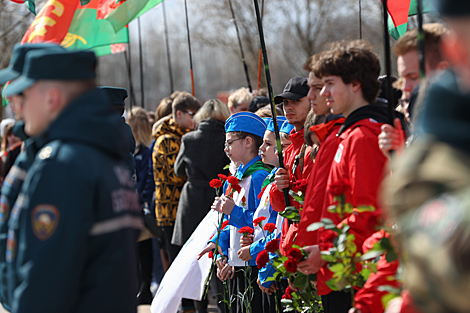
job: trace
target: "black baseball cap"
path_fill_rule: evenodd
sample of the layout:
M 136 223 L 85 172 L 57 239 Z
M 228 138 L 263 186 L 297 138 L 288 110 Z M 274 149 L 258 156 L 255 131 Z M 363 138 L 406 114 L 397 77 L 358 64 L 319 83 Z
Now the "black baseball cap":
M 33 85 L 39 80 L 57 80 L 61 81 L 82 80 L 96 78 L 96 70 L 97 60 L 94 52 L 90 51 L 75 51 L 71 52 L 66 50 L 62 51 L 50 48 L 27 52 L 22 75 L 11 83 L 5 91 L 5 96 L 11 96 L 22 92 Z
M 8 67 L 0 70 L 0 85 L 4 84 L 9 81 L 13 80 L 21 76 L 23 70 L 26 54 L 31 51 L 41 49 L 51 48 L 65 51 L 66 50 L 58 45 L 45 43 L 31 44 L 23 44 L 17 43 L 13 50 L 11 59 Z
M 275 104 L 280 104 L 284 99 L 291 100 L 298 100 L 307 96 L 309 89 L 307 82 L 308 82 L 308 79 L 304 77 L 294 77 L 289 80 L 284 89 L 282 93 L 274 97 Z

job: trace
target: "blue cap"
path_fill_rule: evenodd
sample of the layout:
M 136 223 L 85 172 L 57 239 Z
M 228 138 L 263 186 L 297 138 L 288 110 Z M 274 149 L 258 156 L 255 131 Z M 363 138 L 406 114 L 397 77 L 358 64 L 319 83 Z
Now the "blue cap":
M 265 122 L 268 126 L 269 124 L 272 120 L 272 118 L 267 117 L 263 117 L 265 118 L 262 118 Z
M 10 96 L 21 93 L 26 89 L 32 86 L 39 80 L 56 80 L 60 81 L 81 80 L 96 78 L 96 72 L 97 60 L 94 52 L 88 51 L 73 51 L 50 49 L 42 49 L 38 50 L 27 52 L 22 75 L 14 81 L 5 91 L 5 96 Z
M 240 112 L 234 114 L 228 118 L 225 124 L 225 130 L 228 134 L 228 132 L 239 132 L 237 131 L 245 132 L 256 135 L 262 138 L 266 130 L 267 126 L 266 122 L 260 117 L 253 113 L 249 112 Z
M 279 130 L 280 130 L 283 124 L 286 120 L 287 119 L 283 116 L 278 116 L 277 118 L 278 126 Z M 272 118 L 271 120 L 268 124 L 267 129 L 268 130 L 272 132 L 275 132 L 274 128 L 274 124 Z
M 280 128 L 280 132 L 288 134 L 290 134 L 293 129 L 294 129 L 294 125 L 288 123 L 287 119 L 282 125 Z
M 65 51 L 65 49 L 58 45 L 54 44 L 41 43 L 35 44 L 27 44 L 21 45 L 20 43 L 15 45 L 10 62 L 10 65 L 6 68 L 0 71 L 0 85 L 4 84 L 8 81 L 14 80 L 19 77 L 22 73 L 25 61 L 26 54 L 30 51 L 34 50 L 50 48 L 56 49 L 60 49 Z

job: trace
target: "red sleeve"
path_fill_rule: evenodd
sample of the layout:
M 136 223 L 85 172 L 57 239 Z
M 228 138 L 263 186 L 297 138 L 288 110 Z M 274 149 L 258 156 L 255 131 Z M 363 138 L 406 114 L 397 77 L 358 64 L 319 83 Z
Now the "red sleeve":
M 397 260 L 390 263 L 386 262 L 385 256 L 382 256 L 377 266 L 377 273 L 372 273 L 362 289 L 357 292 L 355 296 L 356 306 L 363 313 L 383 313 L 385 309 L 382 304 L 382 298 L 389 292 L 377 290 L 379 286 L 384 286 L 388 285 L 396 288 L 400 287 L 400 283 L 390 277 L 396 277 L 396 272 L 399 264 Z
M 356 212 L 350 215 L 341 222 L 346 223 L 351 227 L 350 232 L 356 236 L 355 242 L 359 251 L 362 251 L 363 242 L 375 232 L 380 214 L 380 210 L 378 206 L 378 192 L 384 176 L 384 170 L 386 159 L 380 150 L 377 141 L 377 135 L 366 129 L 357 128 L 350 144 L 350 149 L 347 160 L 349 173 L 349 179 L 351 187 L 351 200 L 354 207 L 362 205 L 373 206 L 377 209 L 373 212 Z
M 275 182 L 274 182 L 269 194 L 270 203 L 273 209 L 278 212 L 283 212 L 285 208 L 284 194 L 278 190 L 278 189 Z

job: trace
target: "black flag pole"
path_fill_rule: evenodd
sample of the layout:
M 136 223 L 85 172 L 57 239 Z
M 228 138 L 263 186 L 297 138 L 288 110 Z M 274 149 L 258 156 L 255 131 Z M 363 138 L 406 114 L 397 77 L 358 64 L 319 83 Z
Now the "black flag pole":
M 164 29 L 166 45 L 166 49 L 168 65 L 169 77 L 170 83 L 170 87 L 171 95 L 174 91 L 173 78 L 171 62 L 170 50 L 169 41 L 168 29 L 166 13 L 165 5 L 165 1 L 162 1 L 162 7 L 164 23 Z
M 419 55 L 420 75 L 420 80 L 424 79 L 425 75 L 425 36 L 423 28 L 423 7 L 422 0 L 418 0 L 417 3 L 418 26 L 418 51 Z
M 231 12 L 233 22 L 235 27 L 239 45 L 241 54 L 241 58 L 243 63 L 248 89 L 249 87 L 250 92 L 252 92 L 252 86 L 251 86 L 249 74 L 248 69 L 246 62 L 243 48 L 242 43 L 239 32 L 239 30 L 234 11 L 233 9 L 232 0 L 228 0 Z
M 387 0 L 382 0 L 383 4 L 383 16 L 384 38 L 384 49 L 385 57 L 384 61 L 386 70 L 387 82 L 388 98 L 389 118 L 390 118 L 389 122 L 393 127 L 395 117 L 394 98 L 392 86 L 391 75 L 391 61 L 390 36 L 388 30 L 388 13 Z
M 194 80 L 193 71 L 192 55 L 191 48 L 190 34 L 189 23 L 188 13 L 187 4 L 187 0 L 184 1 L 185 9 L 186 21 L 187 35 L 188 43 L 189 55 L 190 67 L 191 81 L 192 91 L 192 95 L 195 96 Z
M 363 36 L 362 35 L 362 7 L 361 0 L 359 0 L 359 37 L 361 40 Z
M 140 78 L 141 98 L 141 107 L 145 109 L 145 98 L 144 87 L 144 83 L 143 76 L 144 78 L 143 71 L 143 59 L 142 42 L 141 27 L 141 23 L 140 16 L 137 20 L 138 24 L 138 31 L 139 51 L 139 60 Z
M 261 47 L 265 72 L 269 98 L 272 115 L 274 130 L 275 134 L 277 151 L 279 160 L 279 164 L 281 168 L 284 168 L 284 164 L 280 139 L 279 127 L 278 126 L 276 109 L 273 100 L 274 96 L 273 91 L 271 80 L 270 72 L 267 55 L 262 23 L 260 13 L 259 7 L 258 0 L 254 0 L 255 9 L 258 27 Z M 283 190 L 285 203 L 286 207 L 290 206 L 289 193 L 287 188 Z

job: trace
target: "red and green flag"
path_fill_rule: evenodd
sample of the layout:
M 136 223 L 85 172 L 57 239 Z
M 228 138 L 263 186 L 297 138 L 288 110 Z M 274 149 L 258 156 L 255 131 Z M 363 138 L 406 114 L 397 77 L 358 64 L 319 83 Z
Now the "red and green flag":
M 34 14 L 36 14 L 35 9 L 35 1 L 33 0 L 10 0 L 10 1 L 21 4 L 25 3 L 28 9 Z
M 128 30 L 126 26 L 129 22 L 146 12 L 161 2 L 163 0 L 93 0 L 89 1 L 71 0 L 49 0 L 34 20 L 23 38 L 22 43 L 52 42 L 60 44 L 67 49 L 76 50 L 82 50 L 93 49 L 98 56 L 125 51 L 125 45 L 129 40 Z
M 395 39 L 397 39 L 403 35 L 407 30 L 408 17 L 412 16 L 417 14 L 417 0 L 388 0 L 387 4 L 389 16 L 388 17 L 388 27 L 390 35 Z M 423 13 L 427 13 L 433 11 L 433 7 L 430 0 L 422 0 L 423 8 Z

